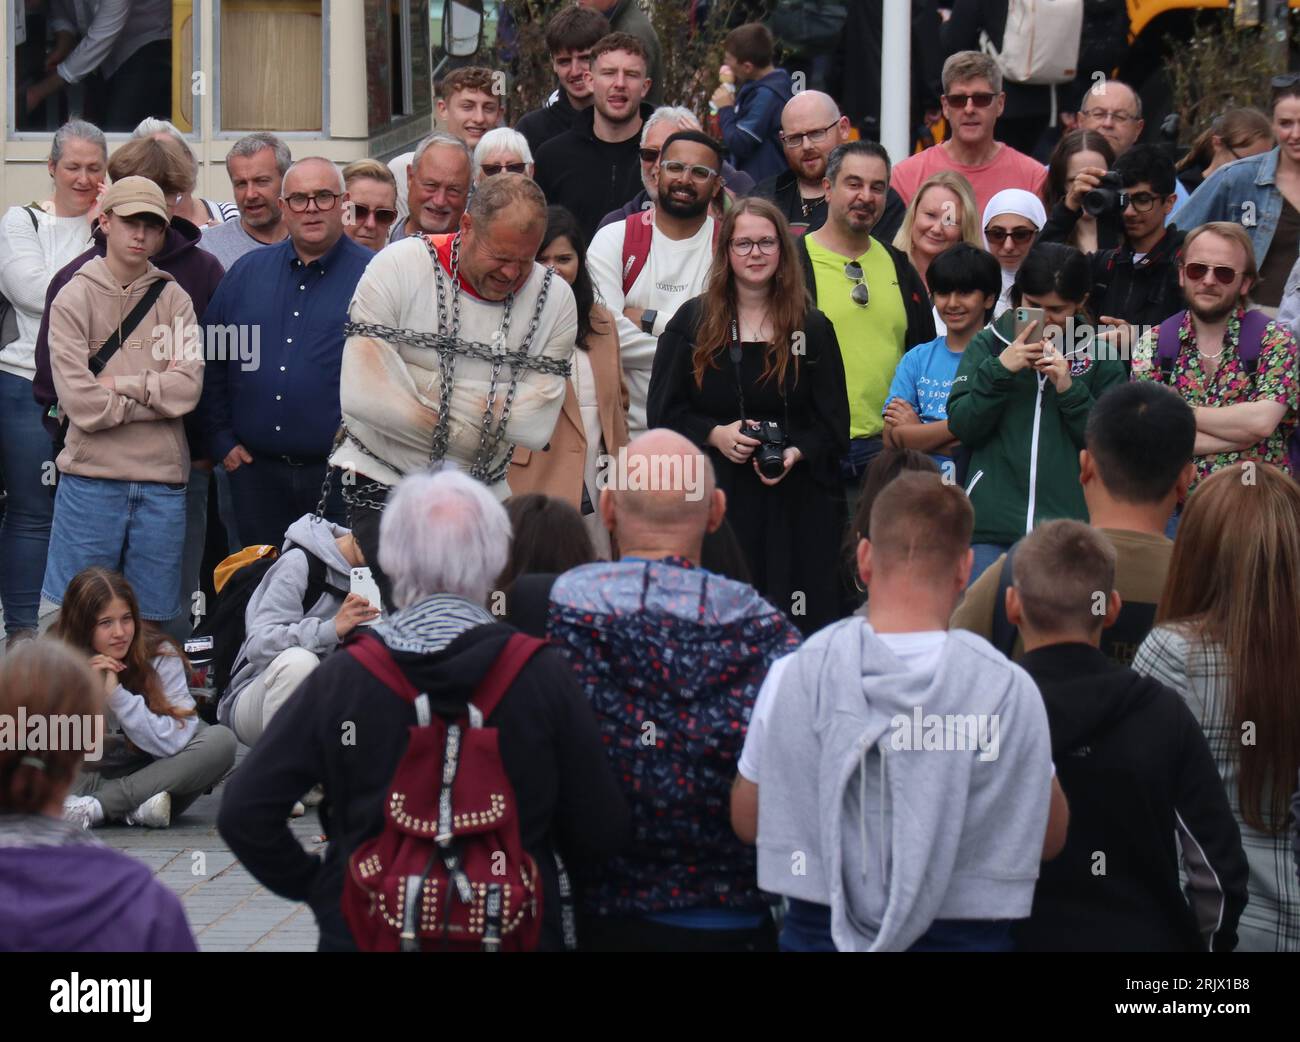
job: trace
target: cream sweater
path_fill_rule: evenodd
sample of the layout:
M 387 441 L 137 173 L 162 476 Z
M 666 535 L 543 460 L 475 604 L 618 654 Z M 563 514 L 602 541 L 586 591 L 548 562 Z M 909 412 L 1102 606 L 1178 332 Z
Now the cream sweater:
M 344 423 L 368 450 L 408 474 L 428 467 L 440 393 L 437 351 L 353 335 L 346 342 L 342 363 L 340 397 Z M 410 237 L 384 248 L 369 264 L 353 295 L 350 320 L 424 332 L 439 331 L 434 262 L 422 237 Z M 549 442 L 563 403 L 566 381 L 562 376 L 528 370 L 522 372 L 502 445 L 492 464 L 509 457 L 509 442 L 540 450 Z M 492 363 L 462 356 L 456 358 L 446 460 L 468 470 L 477 455 Z M 577 323 L 573 292 L 559 276 L 553 276 L 531 353 L 570 362 L 575 346 Z M 501 324 L 504 304 L 480 301 L 461 289 L 460 338 L 490 345 Z M 506 350 L 519 351 L 526 335 L 546 269 L 537 264 L 514 302 Z M 349 438 L 331 455 L 330 463 L 389 486 L 402 476 L 364 452 Z M 496 400 L 498 416 L 506 395 L 512 369 L 502 366 Z M 450 277 L 443 280 L 448 322 L 451 315 Z M 491 488 L 502 500 L 510 494 L 504 479 Z

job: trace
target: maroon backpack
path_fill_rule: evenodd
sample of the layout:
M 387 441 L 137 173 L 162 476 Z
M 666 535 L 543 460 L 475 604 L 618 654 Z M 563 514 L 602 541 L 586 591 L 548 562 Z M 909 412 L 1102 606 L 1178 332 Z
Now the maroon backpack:
M 624 297 L 629 292 L 647 263 L 653 237 L 654 219 L 653 206 L 633 213 L 627 216 L 624 223 L 624 238 L 622 252 L 622 282 Z M 713 234 L 713 242 L 715 246 L 720 232 L 721 221 L 714 217 Z
M 516 796 L 500 759 L 497 728 L 484 726 L 524 666 L 546 642 L 517 633 L 512 635 L 458 719 L 447 719 L 432 711 L 429 697 L 415 689 L 379 638 L 363 633 L 344 647 L 375 677 L 416 708 L 418 723 L 410 728 L 410 743 L 391 781 L 382 831 L 350 855 L 341 908 L 359 948 L 365 951 L 531 951 L 537 946 L 542 920 L 542 881 L 537 865 L 521 844 Z

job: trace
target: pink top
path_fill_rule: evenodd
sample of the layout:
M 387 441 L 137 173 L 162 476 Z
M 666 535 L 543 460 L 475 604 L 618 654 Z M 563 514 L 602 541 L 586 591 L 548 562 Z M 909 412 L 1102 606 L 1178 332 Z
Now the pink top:
M 942 145 L 931 146 L 920 153 L 909 157 L 893 168 L 891 184 L 907 204 L 924 181 L 939 171 L 950 170 L 962 174 L 971 184 L 976 197 L 977 215 L 982 214 L 989 200 L 999 191 L 1010 188 L 1024 189 L 1042 197 L 1048 170 L 1043 164 L 1005 144 L 1001 144 L 992 161 L 980 166 L 966 166 L 955 163 Z

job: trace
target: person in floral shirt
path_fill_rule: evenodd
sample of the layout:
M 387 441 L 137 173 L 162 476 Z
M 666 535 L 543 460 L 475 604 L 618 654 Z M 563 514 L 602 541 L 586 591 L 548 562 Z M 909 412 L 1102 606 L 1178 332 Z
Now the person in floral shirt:
M 1241 353 L 1241 333 L 1247 310 L 1247 298 L 1257 281 L 1256 261 L 1247 233 L 1236 223 L 1214 222 L 1196 228 L 1187 236 L 1179 277 L 1188 308 L 1171 319 L 1179 319 L 1179 351 L 1170 368 L 1158 356 L 1158 327 L 1148 331 L 1134 347 L 1133 378 L 1167 382 L 1193 407 L 1198 428 L 1195 445 L 1196 483 L 1218 469 L 1246 460 L 1270 463 L 1294 474 L 1289 447 L 1297 426 L 1300 365 L 1296 340 L 1286 325 L 1271 320 L 1264 324 L 1254 375 Z

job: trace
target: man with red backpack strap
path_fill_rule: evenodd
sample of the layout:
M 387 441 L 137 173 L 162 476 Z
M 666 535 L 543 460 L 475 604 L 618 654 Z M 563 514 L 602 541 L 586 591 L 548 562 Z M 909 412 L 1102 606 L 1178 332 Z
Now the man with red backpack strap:
M 1216 470 L 1242 460 L 1270 463 L 1295 474 L 1300 463 L 1300 443 L 1296 439 L 1300 370 L 1296 340 L 1288 328 L 1262 312 L 1248 309 L 1248 299 L 1258 280 L 1256 261 L 1249 237 L 1240 225 L 1230 222 L 1210 222 L 1191 231 L 1185 239 L 1179 280 L 1188 306 L 1145 334 L 1135 347 L 1132 369 L 1134 379 L 1158 380 L 1171 386 L 1193 407 L 1196 420 L 1195 484 Z
M 622 361 L 630 397 L 628 424 L 632 437 L 646 430 L 646 401 L 658 338 L 681 304 L 702 292 L 713 259 L 717 224 L 708 211 L 721 175 L 724 149 L 713 139 L 699 131 L 689 130 L 672 134 L 662 145 L 656 170 L 658 193 L 656 205 L 601 229 L 593 236 L 588 253 L 590 271 L 601 299 L 616 316 Z
M 494 620 L 484 607 L 506 562 L 511 531 L 505 510 L 485 486 L 455 469 L 409 476 L 393 490 L 382 519 L 380 562 L 392 581 L 396 613 L 322 662 L 278 713 L 226 789 L 217 827 L 246 868 L 275 894 L 310 902 L 321 930 L 320 950 L 558 950 L 574 942 L 567 869 L 602 862 L 621 848 L 628 834 L 628 813 L 601 746 L 592 712 L 559 653 Z M 284 822 L 295 800 L 319 781 L 327 794 L 320 813 L 330 841 L 323 860 L 305 851 Z M 454 778 L 446 802 L 439 799 L 448 770 Z

